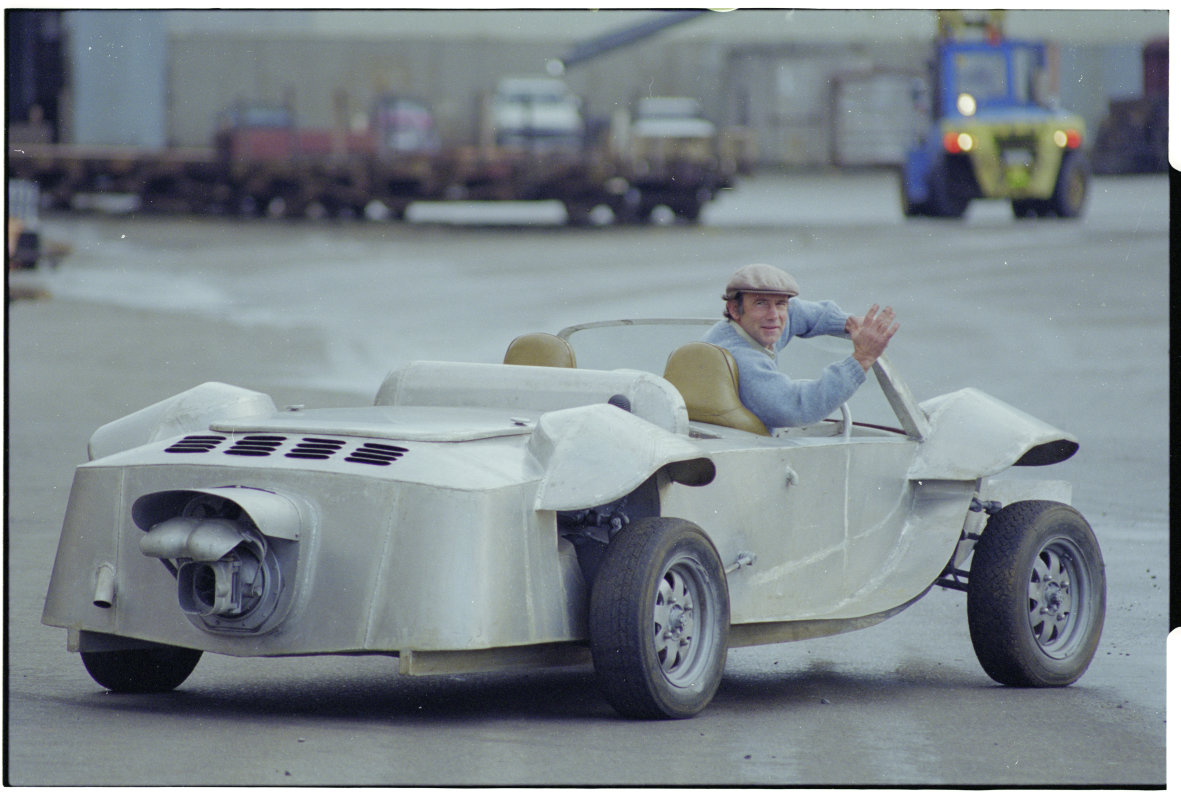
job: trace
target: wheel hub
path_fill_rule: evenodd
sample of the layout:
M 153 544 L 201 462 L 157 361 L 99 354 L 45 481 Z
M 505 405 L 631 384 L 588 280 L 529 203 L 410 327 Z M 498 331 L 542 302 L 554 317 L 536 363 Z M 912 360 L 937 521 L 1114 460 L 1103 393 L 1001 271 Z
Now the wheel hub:
M 686 608 L 678 603 L 669 608 L 668 625 L 664 635 L 666 639 L 672 639 L 685 640 L 691 636 L 693 624 L 693 613 L 691 608 Z
M 1045 589 L 1043 596 L 1043 603 L 1042 614 L 1046 616 L 1053 616 L 1058 619 L 1062 619 L 1069 611 L 1071 598 L 1068 584 L 1061 584 L 1057 582 L 1051 582 Z
M 1049 654 L 1056 654 L 1068 645 L 1078 625 L 1075 618 L 1075 602 L 1072 592 L 1072 575 L 1077 569 L 1071 550 L 1055 542 L 1044 549 L 1035 561 L 1029 584 L 1029 622 L 1036 640 L 1041 648 Z

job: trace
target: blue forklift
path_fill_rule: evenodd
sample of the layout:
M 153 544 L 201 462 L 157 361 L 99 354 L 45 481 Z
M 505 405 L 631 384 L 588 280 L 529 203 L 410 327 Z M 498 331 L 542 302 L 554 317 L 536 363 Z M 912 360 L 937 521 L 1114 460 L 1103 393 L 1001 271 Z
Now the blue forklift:
M 1009 199 L 1015 218 L 1078 217 L 1084 208 L 1091 173 L 1083 148 L 1085 130 L 1083 118 L 1046 103 L 1047 53 L 1044 43 L 1004 38 L 1002 27 L 1004 11 L 979 12 L 949 11 L 938 13 L 938 35 L 928 103 L 915 103 L 929 107 L 932 121 L 924 139 L 907 153 L 900 177 L 902 208 L 906 217 L 963 218 L 971 199 L 994 198 Z

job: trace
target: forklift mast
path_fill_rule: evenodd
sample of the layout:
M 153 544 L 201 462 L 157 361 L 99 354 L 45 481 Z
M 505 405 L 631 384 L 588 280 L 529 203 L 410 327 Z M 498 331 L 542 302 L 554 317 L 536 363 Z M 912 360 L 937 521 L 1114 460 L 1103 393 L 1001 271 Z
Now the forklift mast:
M 997 45 L 1004 37 L 1003 27 L 1005 10 L 971 11 L 957 9 L 937 11 L 938 38 L 942 41 L 961 41 L 973 38 L 981 39 Z
M 972 12 L 958 10 L 937 12 L 938 27 L 937 54 L 935 64 L 935 93 L 934 111 L 937 119 L 957 114 L 967 116 L 995 109 L 1009 110 L 1026 107 L 1046 106 L 1047 87 L 1043 83 L 1047 66 L 1046 46 L 1040 42 L 1010 39 L 1004 35 L 1004 10 Z

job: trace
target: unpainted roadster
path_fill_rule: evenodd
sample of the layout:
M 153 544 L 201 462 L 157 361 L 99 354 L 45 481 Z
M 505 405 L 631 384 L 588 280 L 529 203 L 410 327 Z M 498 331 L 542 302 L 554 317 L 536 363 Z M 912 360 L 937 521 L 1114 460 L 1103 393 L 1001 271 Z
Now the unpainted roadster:
M 166 691 L 185 681 L 204 651 L 237 656 L 389 654 L 406 676 L 592 662 L 602 691 L 620 715 L 680 719 L 700 712 L 716 693 L 730 647 L 790 641 L 859 629 L 894 616 L 937 586 L 966 590 L 969 635 L 985 672 L 1001 684 L 1044 687 L 1071 684 L 1088 668 L 1106 613 L 1104 567 L 1095 535 L 1070 502 L 1068 483 L 1001 479 L 1008 467 L 1049 465 L 1072 456 L 1076 439 L 978 390 L 965 389 L 918 403 L 884 358 L 873 369 L 894 424 L 856 422 L 850 411 L 808 427 L 769 431 L 738 402 L 734 359 L 720 347 L 692 341 L 669 355 L 663 371 L 577 366 L 572 343 L 601 329 L 673 326 L 701 320 L 621 320 L 514 340 L 502 364 L 416 361 L 391 371 L 369 407 L 279 410 L 267 394 L 208 382 L 99 428 L 89 442 L 89 460 L 76 470 L 42 622 L 63 628 L 93 679 L 114 692 Z

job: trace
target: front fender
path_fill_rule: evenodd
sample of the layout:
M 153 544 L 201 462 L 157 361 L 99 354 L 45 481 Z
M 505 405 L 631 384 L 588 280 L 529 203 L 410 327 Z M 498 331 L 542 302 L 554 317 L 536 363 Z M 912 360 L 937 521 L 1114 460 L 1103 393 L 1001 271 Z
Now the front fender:
M 994 474 L 1012 466 L 1044 466 L 1066 460 L 1077 451 L 1079 444 L 1074 437 L 979 390 L 968 388 L 925 401 L 920 406 L 929 419 L 930 431 L 919 447 L 908 475 L 911 480 L 967 480 Z
M 529 441 L 529 451 L 542 467 L 543 472 L 534 505 L 538 510 L 567 511 L 596 507 L 629 493 L 662 467 L 667 467 L 671 478 L 678 482 L 695 486 L 708 484 L 715 475 L 714 462 L 688 440 L 609 404 L 597 404 L 549 412 L 541 415 Z

